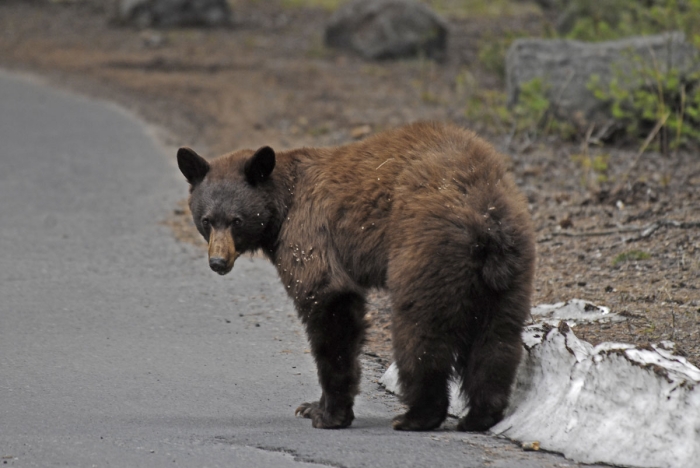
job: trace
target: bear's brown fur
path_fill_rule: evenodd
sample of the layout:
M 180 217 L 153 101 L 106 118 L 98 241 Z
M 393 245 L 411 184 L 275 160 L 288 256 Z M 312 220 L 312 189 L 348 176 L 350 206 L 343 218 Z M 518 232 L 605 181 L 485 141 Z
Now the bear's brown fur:
M 365 293 L 371 287 L 387 288 L 392 296 L 393 342 L 406 413 L 393 419 L 395 430 L 428 430 L 438 427 L 446 417 L 448 405 L 448 379 L 454 369 L 472 409 L 458 424 L 459 430 L 486 430 L 502 418 L 522 351 L 521 331 L 529 311 L 535 259 L 534 236 L 525 198 L 518 191 L 501 155 L 470 131 L 444 124 L 421 123 L 382 133 L 356 143 L 330 148 L 306 148 L 276 153 L 268 147 L 231 153 L 209 163 L 185 147 L 178 152 L 178 164 L 191 185 L 190 205 L 196 225 L 210 245 L 210 266 L 222 275 L 229 271 L 239 253 L 260 249 L 272 260 L 306 328 L 322 389 L 321 401 L 301 404 L 296 413 L 311 419 L 315 428 L 347 428 L 354 418 L 353 403 L 360 381 L 359 353 L 365 335 Z

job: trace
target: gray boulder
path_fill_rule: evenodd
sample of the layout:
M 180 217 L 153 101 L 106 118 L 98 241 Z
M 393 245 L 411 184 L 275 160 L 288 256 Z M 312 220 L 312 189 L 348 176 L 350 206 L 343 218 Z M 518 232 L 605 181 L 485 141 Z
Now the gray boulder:
M 229 25 L 231 20 L 231 12 L 227 0 L 117 0 L 116 11 L 117 22 L 143 28 L 148 27 L 204 26 L 211 27 Z
M 347 3 L 337 10 L 330 19 L 325 31 L 325 44 L 330 47 L 351 50 L 368 59 L 389 59 L 415 56 L 421 54 L 433 58 L 442 59 L 445 53 L 448 33 L 446 22 L 427 6 L 416 1 L 402 0 L 355 0 Z
M 555 114 L 584 127 L 591 123 L 605 124 L 610 120 L 605 106 L 588 88 L 594 75 L 598 75 L 601 86 L 607 86 L 614 77 L 621 76 L 628 78 L 619 82 L 624 86 L 635 86 L 635 76 L 640 76 L 640 67 L 651 67 L 655 64 L 662 73 L 674 68 L 683 76 L 700 69 L 697 49 L 686 41 L 683 33 L 676 32 L 658 35 L 634 37 L 614 41 L 591 43 L 569 40 L 524 39 L 516 40 L 508 50 L 506 58 L 506 82 L 509 107 L 517 103 L 522 85 L 537 78 L 541 79 L 547 88 L 547 95 Z

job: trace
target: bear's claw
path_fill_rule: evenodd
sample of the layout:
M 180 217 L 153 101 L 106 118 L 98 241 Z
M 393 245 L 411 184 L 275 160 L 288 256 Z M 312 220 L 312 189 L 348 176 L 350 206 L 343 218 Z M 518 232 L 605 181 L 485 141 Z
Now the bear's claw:
M 317 401 L 312 403 L 302 403 L 295 411 L 295 416 L 307 418 L 311 418 L 311 413 L 314 408 L 318 409 L 320 407 Z
M 311 419 L 313 428 L 334 429 L 346 428 L 350 426 L 354 418 L 354 413 L 351 407 L 346 410 L 339 411 L 335 414 L 329 413 L 321 408 L 319 402 L 314 402 L 310 403 L 302 403 L 295 411 L 295 416 Z

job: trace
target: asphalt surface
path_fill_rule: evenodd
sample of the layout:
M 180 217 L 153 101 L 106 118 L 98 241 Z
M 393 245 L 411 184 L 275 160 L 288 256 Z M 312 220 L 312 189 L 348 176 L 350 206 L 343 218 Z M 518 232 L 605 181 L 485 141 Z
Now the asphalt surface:
M 362 391 L 355 408 L 356 419 L 350 430 L 330 431 L 311 429 L 310 421 L 293 417 L 298 403 L 317 399 L 320 393 L 305 337 L 272 267 L 262 259 L 240 258 L 231 273 L 223 278 L 209 270 L 203 251 L 178 242 L 162 222 L 188 190 L 174 163 L 174 152 L 167 155 L 145 123 L 114 105 L 55 90 L 34 79 L 1 72 L 0 77 L 0 408 L 0 464 L 4 466 L 231 467 L 374 466 L 547 467 L 575 465 L 554 454 L 524 452 L 512 443 L 489 435 L 460 433 L 450 429 L 426 433 L 405 433 L 392 431 L 390 421 L 399 409 L 394 397 L 386 394 L 375 382 L 382 369 L 367 358 Z

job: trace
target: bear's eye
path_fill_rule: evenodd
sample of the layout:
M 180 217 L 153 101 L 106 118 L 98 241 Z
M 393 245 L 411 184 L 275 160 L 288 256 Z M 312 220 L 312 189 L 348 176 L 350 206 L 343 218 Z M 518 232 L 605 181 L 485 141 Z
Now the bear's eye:
M 202 226 L 205 228 L 209 227 L 210 226 L 210 222 L 208 218 L 203 218 L 201 222 Z
M 242 220 L 240 218 L 236 217 L 234 218 L 233 218 L 232 222 L 234 226 L 240 226 L 242 224 Z

